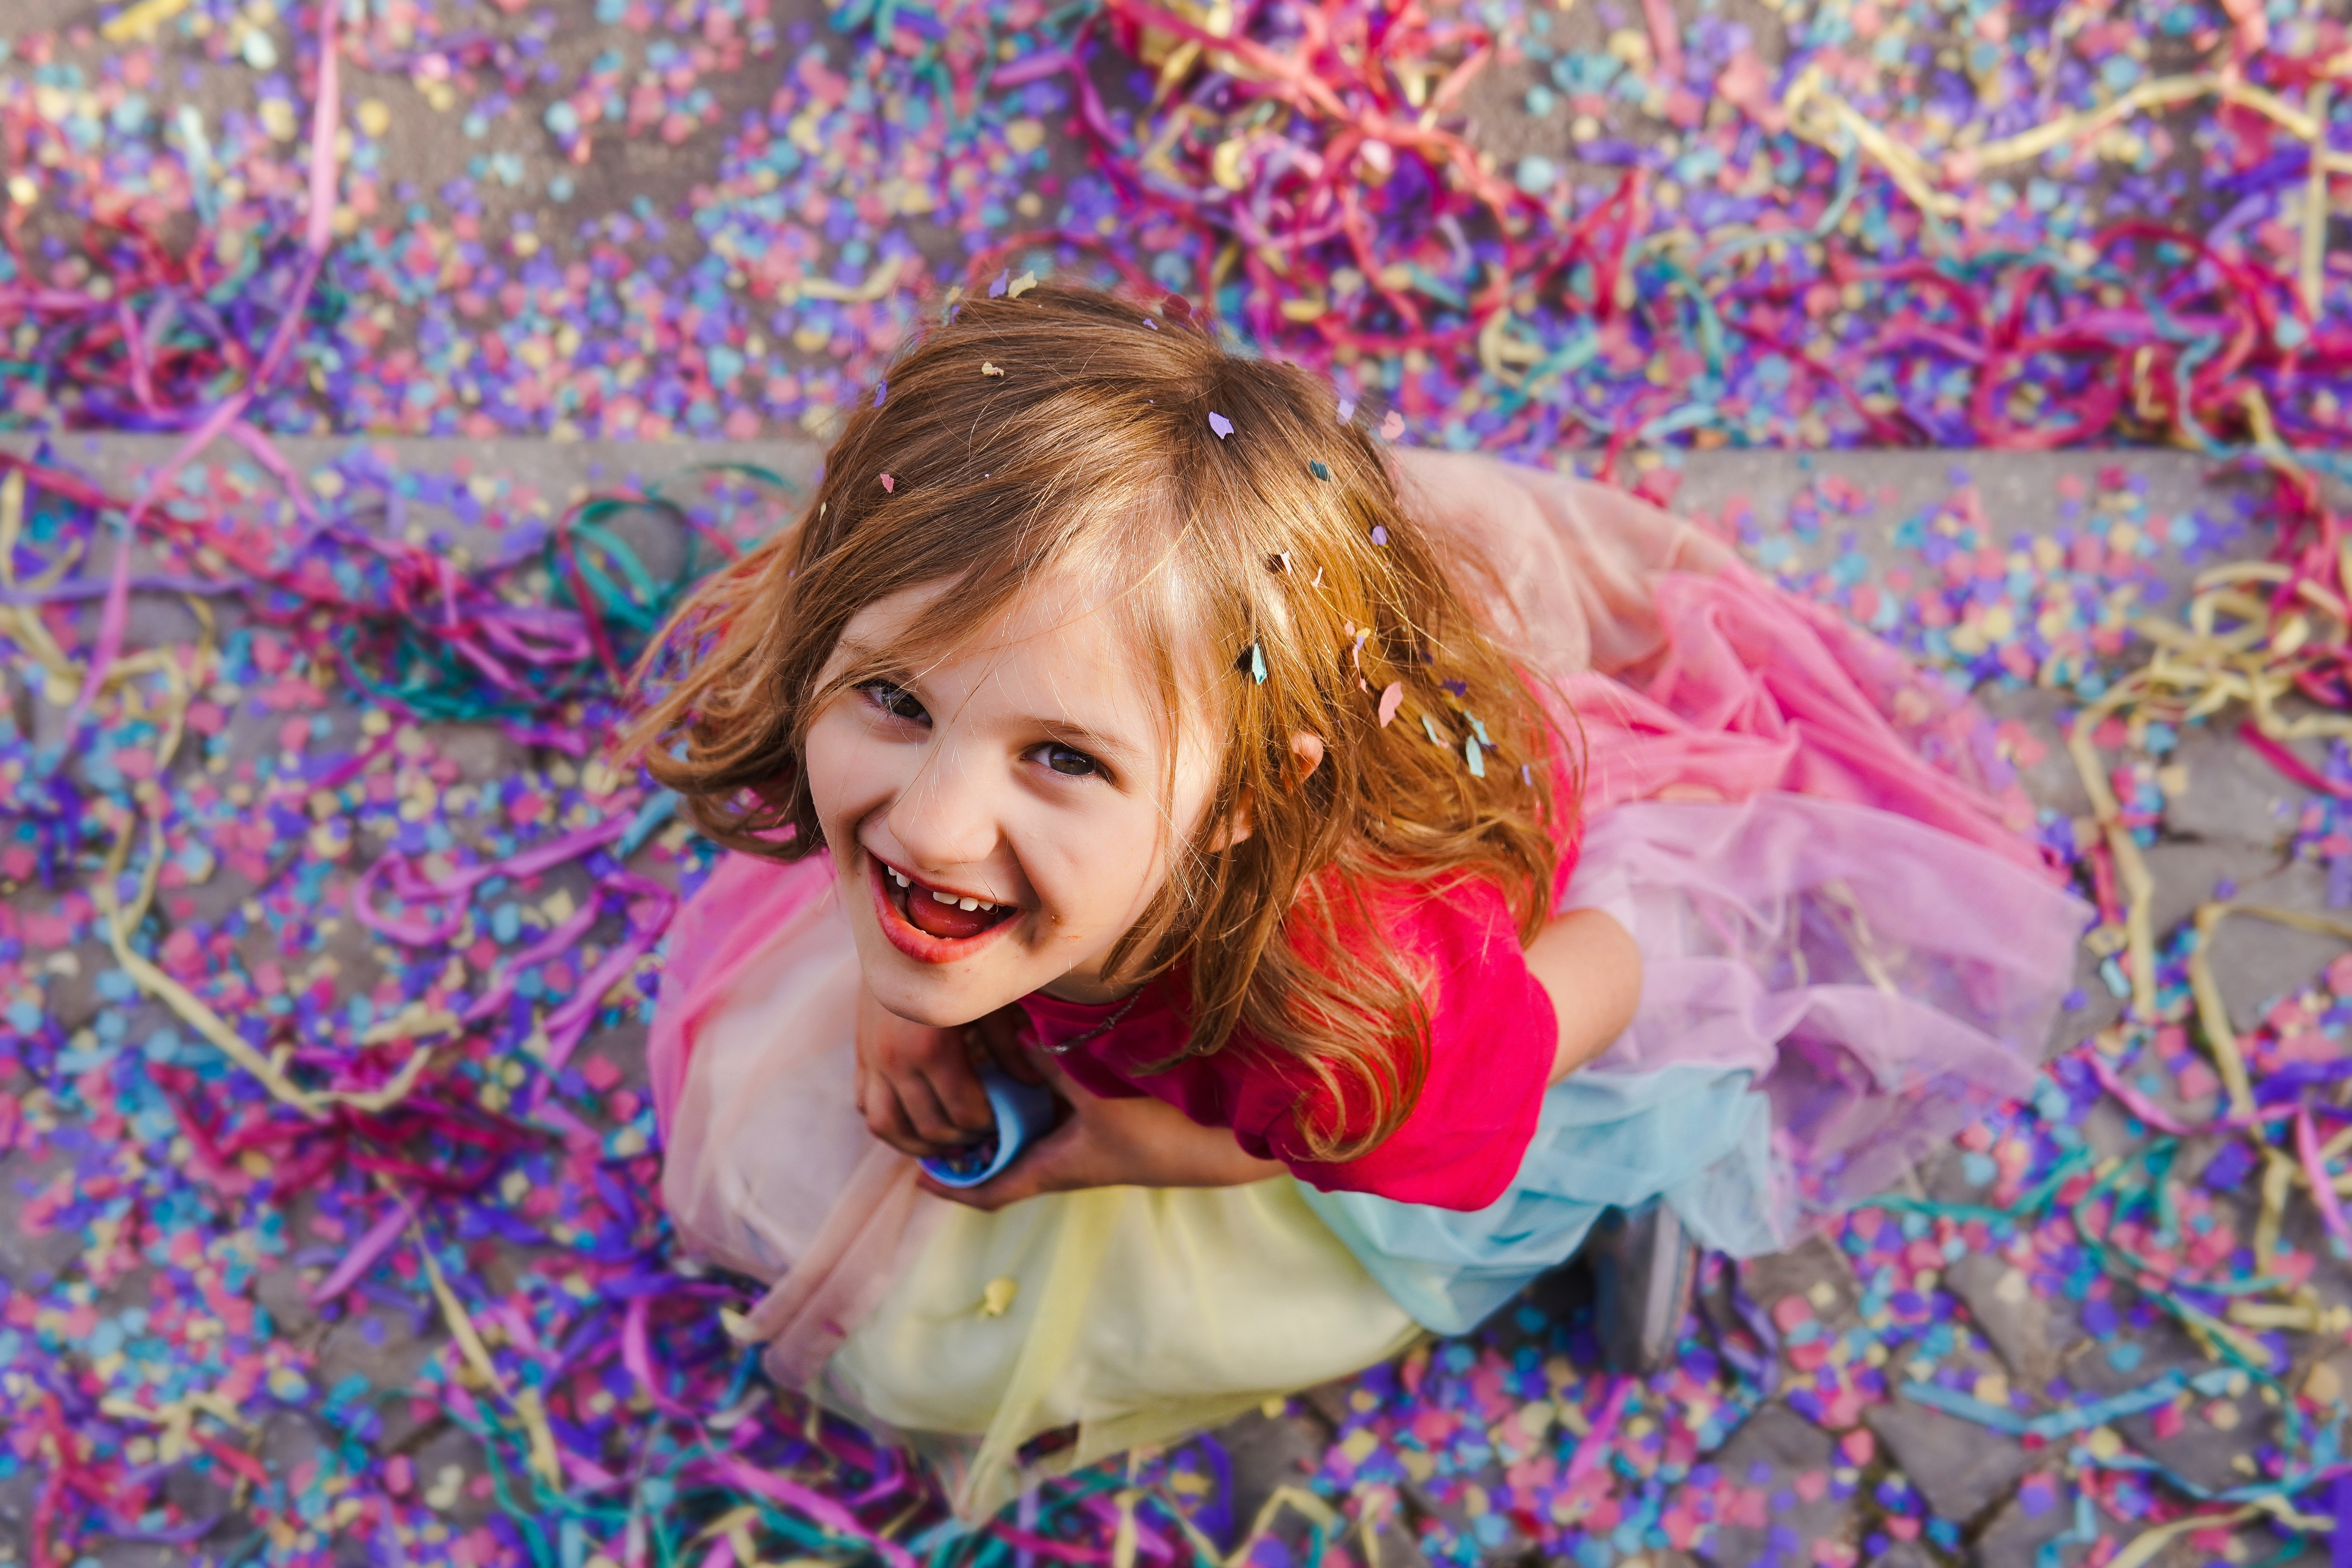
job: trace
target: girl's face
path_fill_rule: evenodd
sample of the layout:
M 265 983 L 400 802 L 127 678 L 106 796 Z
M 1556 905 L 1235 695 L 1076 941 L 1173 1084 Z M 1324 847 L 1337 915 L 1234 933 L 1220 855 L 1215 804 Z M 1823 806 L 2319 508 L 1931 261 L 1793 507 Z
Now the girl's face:
M 834 857 L 868 987 L 884 1007 L 912 1021 L 943 1026 L 968 1022 L 1039 988 L 1075 1001 L 1108 1000 L 1101 961 L 1149 906 L 1166 877 L 1169 849 L 1197 832 L 1214 785 L 1215 754 L 1195 722 L 1178 730 L 1102 599 L 1048 577 L 964 647 L 840 693 L 816 715 L 804 751 L 813 798 Z M 907 590 L 867 606 L 848 622 L 824 679 L 872 650 L 901 644 L 949 584 Z M 1177 745 L 1172 801 L 1163 801 L 1170 744 Z

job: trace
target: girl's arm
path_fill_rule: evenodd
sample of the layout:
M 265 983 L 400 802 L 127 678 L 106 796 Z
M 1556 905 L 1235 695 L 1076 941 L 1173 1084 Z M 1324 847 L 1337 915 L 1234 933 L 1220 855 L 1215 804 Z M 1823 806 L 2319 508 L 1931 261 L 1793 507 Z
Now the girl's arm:
M 1003 1173 L 976 1188 L 949 1189 L 923 1177 L 922 1186 L 935 1194 L 990 1211 L 1042 1193 L 1117 1185 L 1160 1187 L 1218 1187 L 1245 1184 L 1286 1173 L 1281 1163 L 1256 1159 L 1241 1149 L 1230 1130 L 1200 1125 L 1171 1105 L 1150 1097 L 1107 1099 L 1095 1096 L 1066 1075 L 1048 1058 L 1033 1058 L 1071 1112 L 1050 1134 L 1022 1152 Z
M 1555 1084 L 1603 1052 L 1632 1021 L 1641 993 L 1643 959 L 1632 938 L 1612 917 L 1597 909 L 1572 910 L 1553 921 L 1525 952 L 1527 965 L 1551 998 L 1559 1026 L 1559 1042 L 1549 1082 Z

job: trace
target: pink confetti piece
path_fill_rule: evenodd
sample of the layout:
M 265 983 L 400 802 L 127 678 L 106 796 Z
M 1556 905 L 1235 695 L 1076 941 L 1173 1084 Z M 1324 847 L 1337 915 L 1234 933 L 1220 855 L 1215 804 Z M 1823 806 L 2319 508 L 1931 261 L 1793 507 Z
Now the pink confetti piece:
M 881 485 L 887 493 L 895 493 L 895 479 L 891 474 L 885 472 L 879 476 Z
M 1384 729 L 1394 720 L 1403 700 L 1404 689 L 1402 681 L 1391 681 L 1381 692 L 1378 710 L 1379 726 Z
M 1391 409 L 1385 416 L 1381 426 L 1381 434 L 1384 439 L 1394 442 L 1403 435 L 1405 428 L 1405 421 L 1401 412 Z

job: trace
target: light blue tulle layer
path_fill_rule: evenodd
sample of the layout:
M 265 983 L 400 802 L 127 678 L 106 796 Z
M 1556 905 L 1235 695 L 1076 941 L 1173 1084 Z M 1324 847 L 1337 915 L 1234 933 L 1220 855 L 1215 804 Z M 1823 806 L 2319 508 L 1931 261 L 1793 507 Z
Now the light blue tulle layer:
M 1701 1245 L 1744 1257 L 1773 1250 L 1787 1239 L 1772 1211 L 1771 1107 L 1746 1069 L 1696 1064 L 1637 1074 L 1575 1073 L 1548 1090 L 1536 1136 L 1517 1179 L 1504 1197 L 1483 1210 L 1465 1212 L 1401 1203 L 1365 1194 L 1304 1191 L 1308 1203 L 1398 1303 L 1422 1324 L 1440 1333 L 1465 1332 L 1548 1268 L 1568 1259 L 1607 1208 L 1634 1210 L 1663 1199 Z

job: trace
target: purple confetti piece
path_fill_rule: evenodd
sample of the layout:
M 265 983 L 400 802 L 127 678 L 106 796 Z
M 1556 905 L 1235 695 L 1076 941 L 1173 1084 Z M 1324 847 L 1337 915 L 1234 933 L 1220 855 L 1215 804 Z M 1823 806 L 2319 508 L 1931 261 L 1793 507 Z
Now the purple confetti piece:
M 1233 433 L 1234 427 L 1232 422 L 1220 414 L 1213 411 L 1208 416 L 1208 422 L 1213 431 L 1220 440 L 1226 438 Z

